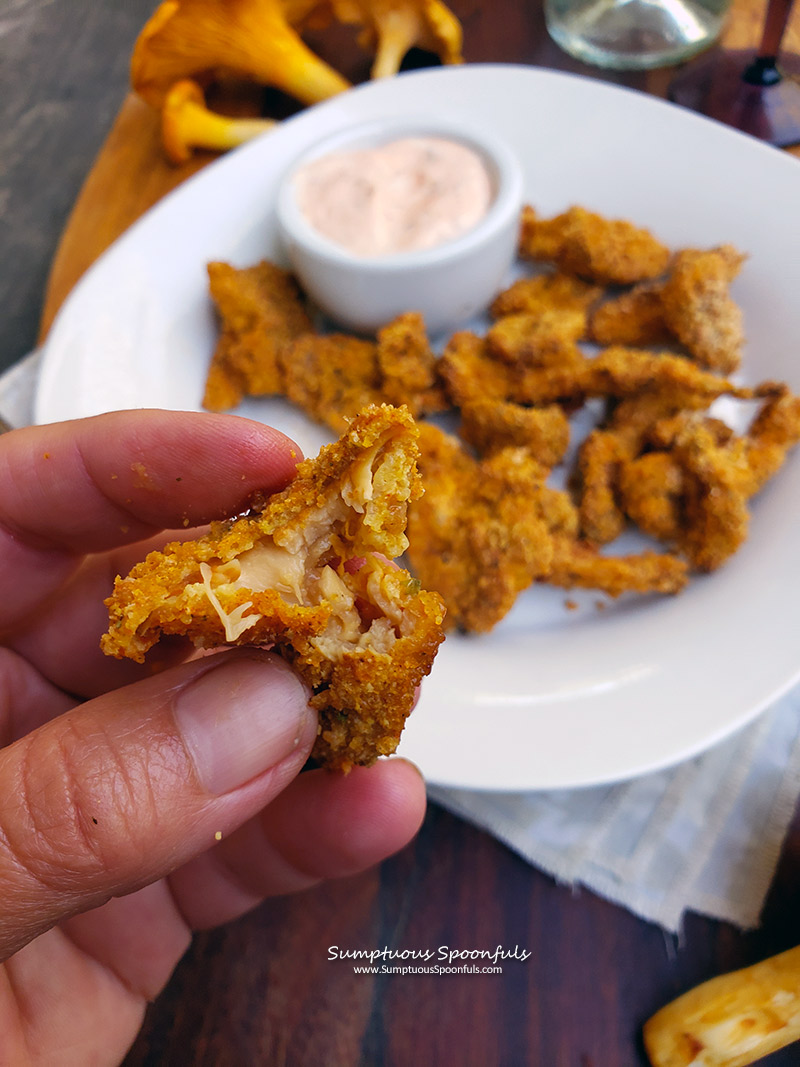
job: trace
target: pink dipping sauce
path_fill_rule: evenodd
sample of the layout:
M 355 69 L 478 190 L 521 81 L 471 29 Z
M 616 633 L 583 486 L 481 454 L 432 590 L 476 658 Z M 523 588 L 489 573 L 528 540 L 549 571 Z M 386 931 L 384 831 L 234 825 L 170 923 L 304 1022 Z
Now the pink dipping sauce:
M 492 196 L 490 176 L 478 154 L 460 142 L 434 137 L 406 137 L 373 148 L 339 151 L 311 161 L 299 170 L 293 181 L 298 208 L 314 229 L 349 252 L 369 258 L 434 247 L 458 237 L 476 225 L 488 211 Z

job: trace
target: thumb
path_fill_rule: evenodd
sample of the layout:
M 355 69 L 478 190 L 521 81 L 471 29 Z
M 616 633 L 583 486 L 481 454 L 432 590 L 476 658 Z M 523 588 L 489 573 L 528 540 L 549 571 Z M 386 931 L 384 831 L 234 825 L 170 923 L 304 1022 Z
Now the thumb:
M 253 650 L 216 653 L 87 702 L 30 733 L 0 753 L 0 961 L 60 920 L 157 880 L 215 843 L 216 834 L 226 834 L 263 808 L 301 770 L 316 736 L 316 716 L 308 705 L 308 692 L 286 663 L 272 653 Z

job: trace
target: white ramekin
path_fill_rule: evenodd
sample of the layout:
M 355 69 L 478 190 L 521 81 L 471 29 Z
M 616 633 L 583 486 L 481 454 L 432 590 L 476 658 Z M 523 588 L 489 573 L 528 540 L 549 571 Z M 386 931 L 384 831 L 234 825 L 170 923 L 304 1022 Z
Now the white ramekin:
M 359 123 L 320 141 L 294 161 L 281 182 L 276 205 L 280 235 L 291 264 L 302 286 L 322 311 L 340 325 L 361 333 L 371 333 L 405 311 L 421 311 L 431 336 L 454 328 L 486 307 L 500 287 L 516 253 L 523 192 L 522 170 L 513 152 L 491 133 L 462 121 L 411 116 Z M 359 256 L 344 249 L 317 232 L 298 209 L 293 186 L 295 172 L 313 160 L 337 151 L 375 146 L 404 137 L 440 137 L 462 143 L 480 155 L 489 175 L 493 193 L 488 212 L 471 230 L 447 242 L 426 249 L 376 257 Z

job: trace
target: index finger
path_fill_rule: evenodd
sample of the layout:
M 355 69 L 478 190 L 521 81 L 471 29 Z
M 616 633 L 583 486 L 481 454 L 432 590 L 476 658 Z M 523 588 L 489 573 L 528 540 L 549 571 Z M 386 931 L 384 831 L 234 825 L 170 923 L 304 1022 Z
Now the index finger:
M 0 630 L 26 615 L 67 578 L 83 555 L 142 540 L 163 529 L 196 526 L 243 511 L 255 492 L 280 490 L 291 478 L 301 454 L 297 445 L 277 430 L 237 416 L 183 412 L 139 410 L 19 430 L 0 436 L 0 588 L 5 589 L 0 612 Z

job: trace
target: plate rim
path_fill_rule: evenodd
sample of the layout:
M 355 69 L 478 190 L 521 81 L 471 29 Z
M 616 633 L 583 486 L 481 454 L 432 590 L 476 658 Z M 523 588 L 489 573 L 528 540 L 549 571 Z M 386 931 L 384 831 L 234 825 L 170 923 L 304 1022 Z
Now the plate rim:
M 403 74 L 394 85 L 417 83 L 439 78 L 490 79 L 498 75 L 514 78 L 519 75 L 530 84 L 578 86 L 608 100 L 625 99 L 632 107 L 674 116 L 679 111 L 681 124 L 699 123 L 703 130 L 712 130 L 743 146 L 745 151 L 762 153 L 772 167 L 797 167 L 797 160 L 750 137 L 661 99 L 629 87 L 598 81 L 588 76 L 515 64 L 482 63 L 420 70 Z M 96 284 L 95 278 L 103 275 L 107 263 L 140 234 L 143 227 L 152 226 L 162 213 L 173 211 L 173 204 L 214 179 L 207 176 L 225 173 L 262 150 L 256 142 L 251 142 L 211 163 L 164 196 L 107 248 L 82 277 L 59 309 L 43 346 L 43 356 L 35 403 L 36 422 L 52 421 L 43 416 L 42 406 L 52 365 L 52 355 L 58 339 L 60 324 L 85 291 Z M 618 781 L 674 765 L 706 750 L 752 721 L 795 685 L 800 675 L 800 658 L 794 672 L 755 705 L 715 732 L 655 761 L 606 775 L 557 775 L 551 782 L 542 777 L 535 783 L 514 778 L 502 783 L 495 775 L 484 780 L 458 781 L 446 772 L 428 773 L 429 780 L 436 785 L 475 789 L 524 791 L 543 788 L 572 788 Z M 374 82 L 353 87 L 348 93 L 301 112 L 287 121 L 287 128 L 297 130 L 313 124 L 311 116 L 334 114 L 343 107 L 345 96 L 352 101 L 387 91 L 387 86 L 377 88 Z M 425 715 L 425 695 L 430 682 L 424 683 L 419 711 Z M 406 754 L 403 741 L 398 753 Z M 348 113 L 352 110 L 349 104 L 343 110 Z

